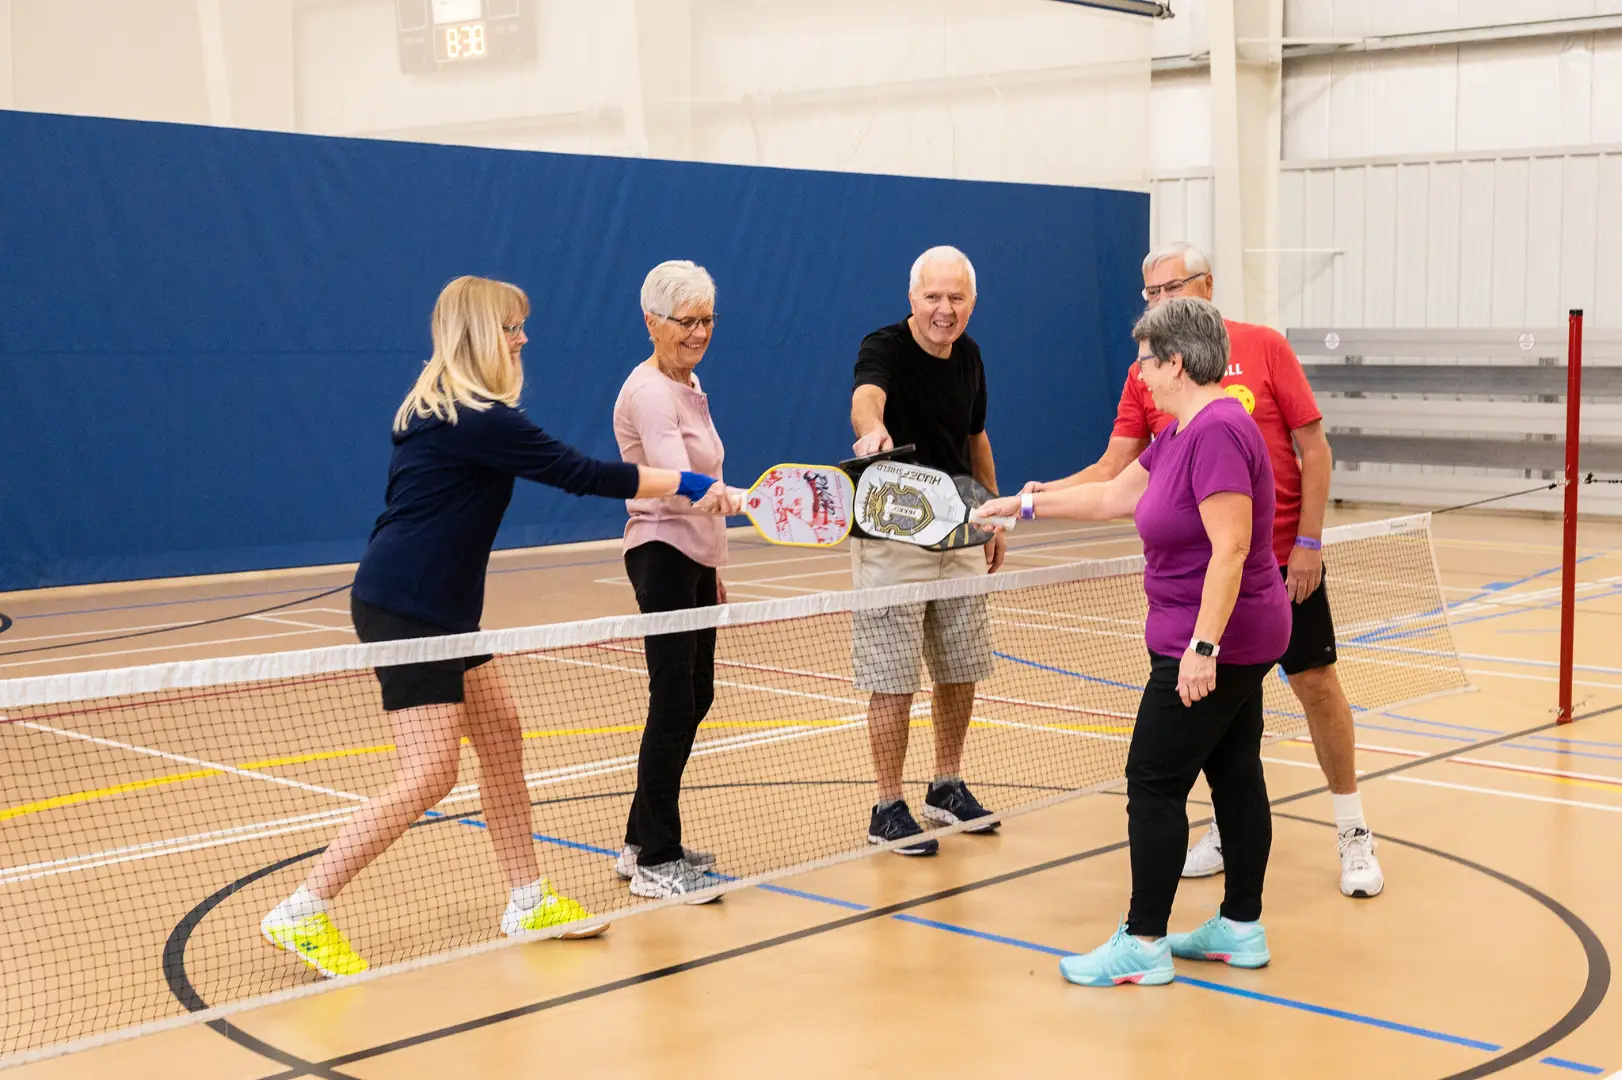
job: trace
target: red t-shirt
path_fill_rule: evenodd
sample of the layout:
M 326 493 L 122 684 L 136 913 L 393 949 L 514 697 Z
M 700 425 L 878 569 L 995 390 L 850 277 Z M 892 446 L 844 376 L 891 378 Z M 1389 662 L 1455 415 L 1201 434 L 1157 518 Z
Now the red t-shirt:
M 1274 553 L 1281 566 L 1287 561 L 1296 539 L 1302 504 L 1301 470 L 1290 432 L 1323 418 L 1299 360 L 1282 335 L 1269 327 L 1224 320 L 1230 339 L 1230 363 L 1222 382 L 1229 395 L 1239 399 L 1256 422 L 1266 443 L 1275 479 Z M 1130 438 L 1151 438 L 1173 423 L 1173 417 L 1156 409 L 1135 364 L 1127 375 L 1112 434 Z

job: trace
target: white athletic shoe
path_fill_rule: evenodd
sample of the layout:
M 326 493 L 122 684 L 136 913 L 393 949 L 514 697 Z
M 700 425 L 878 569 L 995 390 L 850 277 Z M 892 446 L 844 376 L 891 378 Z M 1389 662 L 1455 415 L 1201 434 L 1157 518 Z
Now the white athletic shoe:
M 705 872 L 684 859 L 677 859 L 666 863 L 651 865 L 639 864 L 630 883 L 630 890 L 633 895 L 653 899 L 660 899 L 687 895 L 717 885 L 720 881 L 707 878 Z M 688 901 L 695 904 L 706 904 L 720 899 L 719 893 Z
M 1199 878 L 1213 876 L 1224 871 L 1224 863 L 1220 836 L 1216 823 L 1212 821 L 1206 833 L 1186 854 L 1182 876 L 1186 878 Z
M 1339 887 L 1344 896 L 1358 898 L 1373 898 L 1383 891 L 1384 883 L 1382 869 L 1374 854 L 1375 839 L 1367 828 L 1349 829 L 1339 835 L 1338 842 L 1342 873 Z
M 629 881 L 635 877 L 640 850 L 638 845 L 625 845 L 615 863 L 615 872 L 622 880 Z M 713 853 L 694 850 L 683 847 L 683 858 L 697 869 L 706 872 L 712 870 L 717 860 Z

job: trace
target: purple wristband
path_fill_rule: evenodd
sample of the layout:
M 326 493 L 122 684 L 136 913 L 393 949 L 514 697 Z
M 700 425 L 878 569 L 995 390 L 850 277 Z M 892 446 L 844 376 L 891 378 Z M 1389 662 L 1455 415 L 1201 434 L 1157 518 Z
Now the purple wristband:
M 1309 550 L 1320 551 L 1322 547 L 1321 540 L 1308 537 L 1298 536 L 1294 541 L 1295 546 L 1304 548 Z

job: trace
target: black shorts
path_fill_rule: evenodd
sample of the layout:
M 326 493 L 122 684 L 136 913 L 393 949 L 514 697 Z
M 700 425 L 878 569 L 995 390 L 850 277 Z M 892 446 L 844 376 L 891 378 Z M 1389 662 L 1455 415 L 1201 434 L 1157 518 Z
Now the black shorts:
M 1287 676 L 1335 664 L 1337 660 L 1335 632 L 1327 592 L 1327 568 L 1318 588 L 1299 604 L 1292 603 L 1292 629 L 1288 646 L 1279 663 Z M 1287 577 L 1287 568 L 1281 567 L 1281 574 Z
M 375 668 L 385 711 L 394 711 L 438 704 L 461 704 L 464 700 L 464 673 L 491 660 L 490 654 L 453 659 Z M 367 603 L 351 595 L 351 613 L 357 636 L 366 643 L 414 638 L 446 636 L 450 631 Z

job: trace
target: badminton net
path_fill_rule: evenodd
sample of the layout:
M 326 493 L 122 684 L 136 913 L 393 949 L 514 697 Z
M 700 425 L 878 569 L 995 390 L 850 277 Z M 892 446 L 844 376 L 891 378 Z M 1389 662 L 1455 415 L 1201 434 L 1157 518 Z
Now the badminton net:
M 373 666 L 491 653 L 518 710 L 537 857 L 553 887 L 598 914 L 619 915 L 667 904 L 636 899 L 616 873 L 648 704 L 644 636 L 715 630 L 715 701 L 697 735 L 681 791 L 683 842 L 718 856 L 712 882 L 723 890 L 877 851 L 866 839 L 874 789 L 864 694 L 852 686 L 852 623 L 904 604 L 969 605 L 953 632 L 973 633 L 978 604 L 994 655 L 994 672 L 977 686 L 962 770 L 985 806 L 1007 817 L 1120 782 L 1147 664 L 1141 556 L 947 581 L 472 634 L 0 682 L 5 784 L 0 810 L 0 1063 L 15 1063 L 304 991 L 323 980 L 259 938 L 259 918 L 297 886 L 336 829 L 390 780 L 394 754 Z M 458 785 L 337 898 L 333 917 L 376 972 L 495 946 L 509 887 L 490 848 L 474 750 L 465 745 Z M 1369 710 L 1465 687 L 1431 553 L 1428 515 L 1334 528 L 1326 535 L 1329 597 L 1339 626 L 1340 676 L 1355 708 Z M 911 720 L 905 794 L 916 813 L 932 770 L 931 692 L 926 670 Z M 1304 718 L 1282 679 L 1267 680 L 1267 733 L 1280 738 L 1304 731 Z

